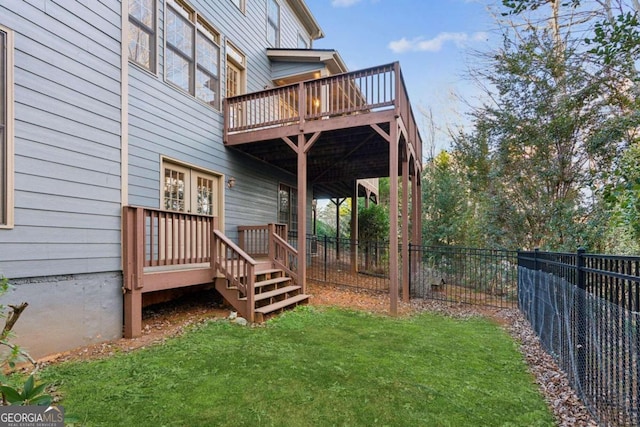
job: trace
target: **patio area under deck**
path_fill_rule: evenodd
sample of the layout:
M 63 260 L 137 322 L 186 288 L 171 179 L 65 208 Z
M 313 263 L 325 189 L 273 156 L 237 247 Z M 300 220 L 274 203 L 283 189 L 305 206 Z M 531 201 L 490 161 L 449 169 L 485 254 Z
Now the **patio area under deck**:
M 408 265 L 401 265 L 400 260 L 408 260 L 408 243 L 420 244 L 421 236 L 420 209 L 420 185 L 422 144 L 398 62 L 377 67 L 302 82 L 226 99 L 224 107 L 225 118 L 224 141 L 226 145 L 297 176 L 298 200 L 307 200 L 307 185 L 313 186 L 314 198 L 341 198 L 358 196 L 357 180 L 384 177 L 390 177 L 390 218 L 402 218 L 390 223 L 390 269 L 391 313 L 396 314 L 400 282 L 403 286 L 403 297 L 408 299 Z M 299 221 L 298 250 L 301 259 L 306 259 L 306 221 Z M 298 274 L 305 290 L 306 265 L 300 262 Z M 298 218 L 307 218 L 306 203 L 298 203 Z M 399 176 L 402 184 L 402 200 L 399 201 Z M 398 249 L 401 238 L 401 254 Z

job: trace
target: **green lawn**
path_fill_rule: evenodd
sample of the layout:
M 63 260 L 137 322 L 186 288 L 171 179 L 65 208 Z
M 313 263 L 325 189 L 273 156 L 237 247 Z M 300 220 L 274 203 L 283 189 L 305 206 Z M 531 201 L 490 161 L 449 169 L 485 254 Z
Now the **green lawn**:
M 212 322 L 164 344 L 98 361 L 64 364 L 48 368 L 41 373 L 41 381 L 58 383 L 64 397 L 65 411 L 91 426 L 434 426 L 551 426 L 554 422 L 513 341 L 500 327 L 484 319 L 458 320 L 431 314 L 423 314 L 409 318 L 390 318 L 353 311 L 304 306 L 256 328 L 238 326 L 224 321 Z

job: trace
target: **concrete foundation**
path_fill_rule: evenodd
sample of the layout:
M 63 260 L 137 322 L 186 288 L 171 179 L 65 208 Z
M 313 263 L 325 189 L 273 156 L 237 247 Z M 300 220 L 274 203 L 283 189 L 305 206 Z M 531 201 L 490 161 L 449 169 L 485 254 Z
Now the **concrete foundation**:
M 9 280 L 14 287 L 1 298 L 0 302 L 5 305 L 25 302 L 29 304 L 14 327 L 14 337 L 11 342 L 19 345 L 35 359 L 82 346 L 122 337 L 123 317 L 122 272 L 108 272 L 87 274 L 27 278 Z

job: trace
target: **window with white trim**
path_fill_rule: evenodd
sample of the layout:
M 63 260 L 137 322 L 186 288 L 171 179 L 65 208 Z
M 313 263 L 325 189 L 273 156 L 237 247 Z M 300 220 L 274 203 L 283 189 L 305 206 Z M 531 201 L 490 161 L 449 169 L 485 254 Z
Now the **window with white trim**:
M 226 50 L 227 53 L 226 58 L 226 96 L 230 97 L 242 94 L 245 92 L 246 80 L 245 74 L 246 66 L 246 56 L 243 54 L 230 43 L 227 43 Z
M 164 161 L 162 177 L 163 192 L 162 208 L 173 211 L 220 216 L 220 194 L 221 176 L 211 173 L 169 161 Z
M 156 24 L 155 11 L 156 9 L 155 0 L 129 0 L 129 25 L 128 56 L 130 60 L 152 72 L 155 72 L 156 54 Z
M 243 13 L 245 13 L 246 9 L 246 0 L 232 0 L 232 3 Z
M 271 46 L 276 48 L 280 47 L 280 6 L 276 0 L 268 0 L 267 9 L 267 40 Z
M 167 0 L 166 25 L 165 76 L 166 80 L 188 93 L 216 108 L 219 108 L 219 58 L 220 54 L 219 41 L 220 36 L 197 12 L 186 4 L 178 0 Z
M 308 49 L 309 47 L 308 41 L 307 40 L 303 35 L 299 33 L 298 36 L 297 47 L 300 49 Z
M 0 27 L 0 228 L 13 228 L 13 106 L 13 33 Z

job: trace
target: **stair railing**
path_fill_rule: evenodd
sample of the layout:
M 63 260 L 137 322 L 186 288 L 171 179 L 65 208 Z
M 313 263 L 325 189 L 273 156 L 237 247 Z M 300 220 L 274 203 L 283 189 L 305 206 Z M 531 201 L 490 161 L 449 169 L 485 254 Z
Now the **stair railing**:
M 224 275 L 230 286 L 236 287 L 246 298 L 246 308 L 245 313 L 240 313 L 250 322 L 254 322 L 255 294 L 255 270 L 256 262 L 245 252 L 220 231 L 216 229 L 213 233 L 213 239 L 212 252 L 211 256 L 217 270 Z
M 269 257 L 275 267 L 282 269 L 291 279 L 296 286 L 299 283 L 297 271 L 298 255 L 298 251 L 278 234 L 282 231 L 277 228 L 277 224 L 269 224 Z

